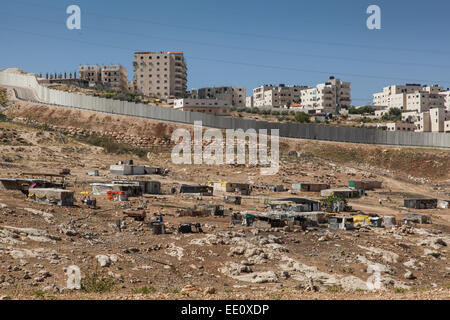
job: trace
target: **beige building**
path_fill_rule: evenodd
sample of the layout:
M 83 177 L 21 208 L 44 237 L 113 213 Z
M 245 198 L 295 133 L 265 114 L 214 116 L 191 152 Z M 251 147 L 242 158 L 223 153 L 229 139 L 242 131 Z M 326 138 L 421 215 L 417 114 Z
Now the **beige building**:
M 222 116 L 226 116 L 230 114 L 231 105 L 227 100 L 210 99 L 181 98 L 183 99 L 174 99 L 174 108 L 184 111 L 198 112 L 215 115 Z
M 101 67 L 98 65 L 80 65 L 78 69 L 79 80 L 83 80 L 88 81 L 96 84 L 101 83 Z
M 134 53 L 134 76 L 133 81 L 136 92 L 147 96 L 160 98 L 179 97 L 184 97 L 187 87 L 187 68 L 183 52 L 158 52 L 145 51 Z
M 421 112 L 423 113 L 418 113 L 417 120 L 415 123 L 416 127 L 416 132 L 431 132 L 431 122 L 430 113 L 428 112 Z
M 329 81 L 323 84 L 319 84 L 314 88 L 309 88 L 301 91 L 301 105 L 305 107 L 309 107 L 314 109 L 318 112 L 331 113 L 338 113 L 340 109 L 344 108 L 349 109 L 351 102 L 351 93 L 350 82 L 342 82 L 341 80 L 334 77 L 330 77 Z
M 101 69 L 101 81 L 104 86 L 113 90 L 118 91 L 128 91 L 128 87 L 127 70 L 123 66 L 119 65 L 104 65 Z
M 445 96 L 443 93 L 443 88 L 439 86 L 423 86 L 419 84 L 408 84 L 404 85 L 394 85 L 383 88 L 383 91 L 373 95 L 373 106 L 382 106 L 387 111 L 392 108 L 397 108 L 401 110 L 408 110 L 420 112 L 424 112 L 429 110 L 432 108 L 443 108 L 445 103 Z
M 207 87 L 209 88 L 194 89 L 190 92 L 189 97 L 196 99 L 215 99 L 227 101 L 229 105 L 239 107 L 245 106 L 246 100 L 246 89 L 243 87 Z
M 254 100 L 253 96 L 248 96 L 250 97 L 246 97 L 246 101 L 245 106 L 250 108 L 254 107 Z
M 387 131 L 409 131 L 414 132 L 416 128 L 416 125 L 413 123 L 395 122 L 397 123 L 386 123 Z
M 402 122 L 390 123 L 386 125 L 389 131 L 411 131 L 409 128 L 414 128 L 412 131 L 421 132 L 446 132 L 450 131 L 449 129 L 450 119 L 450 111 L 440 107 L 441 108 L 432 108 L 424 112 L 410 111 L 402 113 Z
M 251 106 L 261 108 L 276 108 L 289 107 L 291 104 L 301 102 L 301 91 L 308 88 L 305 86 L 286 86 L 281 84 L 278 86 L 268 85 L 264 85 L 254 89 L 253 92 L 253 99 L 249 99 L 246 104 L 247 108 Z
M 450 120 L 446 121 L 444 123 L 444 132 L 448 133 L 446 132 L 450 133 Z
M 446 110 L 450 110 L 450 90 L 446 90 L 448 91 L 443 91 L 439 93 L 444 97 L 444 106 Z
M 430 115 L 431 127 L 431 131 L 434 132 L 445 132 L 445 122 L 450 121 L 450 111 L 446 110 L 443 108 L 434 108 L 429 110 Z
M 411 111 L 424 112 L 429 110 L 433 108 L 444 108 L 444 104 L 445 96 L 439 93 L 442 92 L 442 88 L 436 86 L 434 87 L 424 87 L 419 91 L 412 93 L 406 94 L 406 106 L 405 110 Z
M 373 106 L 381 106 L 387 109 L 394 108 L 402 109 L 400 110 L 406 109 L 406 94 L 413 93 L 422 89 L 422 85 L 418 84 L 408 84 L 404 85 L 394 85 L 383 88 L 383 91 L 378 93 L 373 94 Z
M 106 65 L 102 66 L 96 65 L 80 65 L 78 71 L 80 80 L 84 80 L 89 81 L 89 85 L 92 87 L 97 86 L 101 86 L 106 89 L 109 89 L 119 91 L 128 91 L 128 87 L 127 72 L 126 68 L 120 65 Z

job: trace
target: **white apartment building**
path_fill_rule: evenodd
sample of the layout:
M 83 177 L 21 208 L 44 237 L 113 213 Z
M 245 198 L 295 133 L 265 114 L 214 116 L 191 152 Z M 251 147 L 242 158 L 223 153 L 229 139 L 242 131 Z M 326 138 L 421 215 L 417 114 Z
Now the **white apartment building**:
M 196 99 L 214 99 L 223 100 L 227 101 L 229 105 L 235 106 L 237 107 L 241 107 L 245 106 L 246 102 L 246 89 L 243 87 L 232 87 L 229 86 L 225 87 L 211 87 L 196 89 L 191 90 L 190 97 Z
M 252 96 L 248 96 L 250 97 L 246 97 L 246 101 L 245 106 L 251 108 L 255 107 L 254 106 L 254 97 Z
M 443 95 L 443 88 L 436 85 L 434 86 L 423 86 L 419 84 L 408 84 L 404 85 L 394 85 L 383 88 L 383 91 L 373 95 L 373 106 L 380 106 L 384 107 L 386 111 L 392 108 L 397 108 L 401 110 L 408 110 L 420 112 L 425 112 L 432 108 L 439 108 L 444 107 L 445 99 L 445 95 Z
M 430 115 L 431 127 L 431 131 L 434 132 L 445 132 L 445 122 L 450 121 L 450 111 L 446 110 L 442 108 L 434 108 L 429 110 Z
M 440 96 L 441 94 L 444 98 L 444 106 L 446 110 L 450 110 L 450 90 L 447 89 L 447 91 L 444 91 L 440 92 Z
M 248 100 L 248 104 L 246 102 L 246 106 L 250 107 L 251 106 L 261 108 L 276 108 L 289 107 L 292 103 L 296 103 L 301 101 L 301 91 L 308 88 L 305 86 L 285 86 L 283 83 L 278 86 L 268 85 L 264 85 L 254 89 L 253 92 L 253 99 Z M 253 101 L 252 105 L 249 105 Z
M 230 114 L 231 106 L 228 101 L 224 100 L 212 99 L 205 99 L 185 98 L 180 99 L 174 99 L 174 108 L 184 111 L 199 112 L 203 113 L 216 115 L 221 116 L 226 116 Z
M 387 127 L 387 131 L 409 131 L 414 132 L 416 128 L 416 125 L 412 123 L 397 122 L 395 123 L 387 123 L 386 126 Z
M 423 113 L 418 113 L 417 120 L 415 123 L 416 127 L 416 132 L 430 132 L 431 130 L 431 122 L 430 113 L 428 112 L 421 112 Z
M 450 111 L 443 108 L 433 108 L 429 110 L 424 112 L 410 111 L 402 113 L 402 122 L 388 124 L 388 131 L 395 131 L 404 130 L 411 131 L 407 129 L 414 127 L 416 128 L 412 131 L 421 132 L 450 132 Z
M 450 120 L 446 121 L 444 123 L 444 132 L 449 133 L 450 133 Z
M 187 87 L 187 68 L 183 52 L 159 52 L 143 51 L 134 53 L 134 76 L 133 81 L 136 92 L 147 96 L 160 98 L 179 97 L 184 97 Z
M 387 109 L 394 108 L 402 109 L 400 110 L 406 109 L 406 93 L 413 93 L 422 89 L 422 85 L 418 84 L 407 84 L 405 85 L 395 85 L 384 87 L 382 92 L 377 93 L 373 94 L 373 106 L 381 106 Z
M 310 107 L 315 109 L 316 111 L 326 113 L 338 113 L 343 108 L 349 109 L 351 102 L 351 93 L 350 82 L 342 82 L 341 80 L 334 77 L 330 77 L 328 82 L 322 84 L 318 84 L 315 88 L 309 88 L 301 91 L 301 105 L 305 107 Z
M 120 65 L 105 65 L 101 66 L 97 65 L 80 65 L 78 69 L 79 79 L 89 81 L 90 86 L 97 86 L 101 84 L 104 88 L 119 91 L 128 91 L 127 69 Z
M 406 94 L 406 106 L 405 110 L 413 110 L 419 112 L 424 112 L 429 110 L 433 108 L 444 108 L 444 102 L 445 98 L 444 95 L 440 94 L 444 88 L 436 86 L 431 87 L 424 87 L 419 91 L 413 92 L 415 93 L 410 93 Z

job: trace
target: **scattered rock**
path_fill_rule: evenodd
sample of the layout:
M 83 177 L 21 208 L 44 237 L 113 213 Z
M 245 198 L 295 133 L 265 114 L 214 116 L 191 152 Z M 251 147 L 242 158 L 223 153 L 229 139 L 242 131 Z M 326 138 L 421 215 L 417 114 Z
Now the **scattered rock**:
M 111 263 L 111 260 L 109 256 L 105 255 L 98 255 L 94 258 L 96 258 L 98 263 L 101 267 L 109 267 Z

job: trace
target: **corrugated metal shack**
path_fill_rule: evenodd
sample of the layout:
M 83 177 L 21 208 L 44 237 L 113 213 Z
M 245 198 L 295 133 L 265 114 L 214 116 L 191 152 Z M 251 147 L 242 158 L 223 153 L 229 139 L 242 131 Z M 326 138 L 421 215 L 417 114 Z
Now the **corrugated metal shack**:
M 74 202 L 74 191 L 62 189 L 46 188 L 33 188 L 29 190 L 28 200 L 46 204 L 52 204 L 62 206 L 72 206 Z
M 438 203 L 437 199 L 421 198 L 410 198 L 408 199 L 404 199 L 404 207 L 408 208 L 417 209 L 436 209 L 437 207 L 437 203 Z

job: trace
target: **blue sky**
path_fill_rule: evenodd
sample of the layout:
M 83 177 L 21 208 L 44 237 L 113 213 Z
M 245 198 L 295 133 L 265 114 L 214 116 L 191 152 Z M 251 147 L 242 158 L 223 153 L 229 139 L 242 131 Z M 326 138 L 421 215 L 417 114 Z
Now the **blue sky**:
M 120 63 L 128 69 L 129 79 L 132 79 L 133 52 L 141 50 L 160 51 L 184 51 L 188 66 L 188 89 L 209 86 L 229 85 L 246 87 L 250 96 L 250 89 L 263 84 L 293 84 L 313 86 L 327 80 L 331 74 L 352 83 L 352 96 L 354 106 L 370 102 L 372 94 L 387 85 L 406 83 L 438 84 L 450 88 L 450 43 L 448 35 L 450 28 L 450 2 L 446 0 L 397 0 L 393 1 L 361 0 L 332 0 L 310 1 L 298 0 L 260 1 L 173 0 L 169 1 L 45 0 L 18 0 L 1 2 L 0 37 L 2 45 L 0 52 L 0 68 L 17 67 L 36 73 L 76 71 L 79 64 L 103 64 Z M 67 30 L 66 25 L 66 6 L 78 4 L 82 12 L 81 30 Z M 381 7 L 381 30 L 368 30 L 366 9 L 372 3 Z

